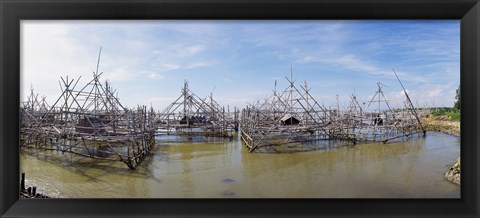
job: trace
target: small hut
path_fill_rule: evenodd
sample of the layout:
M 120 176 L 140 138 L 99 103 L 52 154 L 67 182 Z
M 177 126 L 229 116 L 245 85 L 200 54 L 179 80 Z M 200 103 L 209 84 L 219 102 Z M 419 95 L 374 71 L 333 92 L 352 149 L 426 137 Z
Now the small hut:
M 383 119 L 379 116 L 381 115 L 377 115 L 377 117 L 373 120 L 375 125 L 381 126 L 382 124 L 383 126 Z
M 213 123 L 205 116 L 193 116 L 189 117 L 185 116 L 180 120 L 180 124 L 196 124 L 198 123 L 209 124 Z M 188 122 L 187 123 L 187 119 L 188 117 Z
M 87 133 L 91 134 L 94 133 L 102 135 L 106 133 L 105 127 L 99 118 L 90 116 L 85 116 L 84 118 L 80 119 L 77 125 L 76 126 L 76 131 L 82 133 Z
M 281 124 L 284 125 L 297 125 L 301 122 L 299 120 L 294 117 L 290 115 L 285 115 L 284 117 L 280 119 Z

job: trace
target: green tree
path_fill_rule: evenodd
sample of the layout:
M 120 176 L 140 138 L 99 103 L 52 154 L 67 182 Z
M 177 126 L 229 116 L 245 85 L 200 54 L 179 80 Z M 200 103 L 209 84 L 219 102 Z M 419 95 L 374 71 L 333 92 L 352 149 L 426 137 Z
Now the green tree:
M 456 94 L 455 99 L 454 108 L 460 109 L 461 105 L 460 96 L 460 84 L 459 86 L 456 90 Z

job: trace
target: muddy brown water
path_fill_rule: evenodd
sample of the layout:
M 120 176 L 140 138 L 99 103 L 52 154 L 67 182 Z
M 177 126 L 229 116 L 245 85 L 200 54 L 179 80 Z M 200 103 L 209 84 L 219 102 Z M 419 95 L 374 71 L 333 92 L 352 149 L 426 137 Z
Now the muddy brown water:
M 416 137 L 409 141 L 387 144 L 362 144 L 354 146 L 320 146 L 315 150 L 304 152 L 280 153 L 270 150 L 260 153 L 249 153 L 239 140 L 214 142 L 177 142 L 171 140 L 157 145 L 155 149 L 142 165 L 135 170 L 130 170 L 121 162 L 102 162 L 65 153 L 50 151 L 35 152 L 31 149 L 22 149 L 20 157 L 20 171 L 27 174 L 27 184 L 35 184 L 39 191 L 45 191 L 54 197 L 85 198 L 460 198 L 460 187 L 449 182 L 442 176 L 449 166 L 460 155 L 460 137 L 434 132 L 428 132 L 426 137 Z

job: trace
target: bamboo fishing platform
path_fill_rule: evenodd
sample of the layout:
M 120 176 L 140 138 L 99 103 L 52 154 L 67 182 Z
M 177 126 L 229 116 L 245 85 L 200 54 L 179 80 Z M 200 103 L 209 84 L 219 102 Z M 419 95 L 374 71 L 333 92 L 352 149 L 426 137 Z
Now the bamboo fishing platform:
M 275 88 L 271 96 L 254 104 L 249 105 L 242 111 L 240 123 L 241 131 L 241 138 L 251 152 L 259 148 L 295 143 L 326 139 L 328 137 L 326 128 L 329 124 L 330 116 L 329 112 L 324 108 L 318 104 L 314 97 L 310 95 L 308 87 L 298 87 L 294 85 L 294 80 L 286 78 L 289 84 L 288 88 L 278 93 Z
M 360 143 L 389 142 L 407 139 L 412 136 L 417 135 L 425 136 L 426 132 L 421 123 L 418 113 L 399 78 L 394 72 L 404 91 L 405 97 L 404 108 L 392 109 L 385 98 L 382 88 L 383 84 L 377 83 L 378 88 L 375 94 L 367 106 L 362 106 L 357 100 L 356 93 L 350 96 L 351 101 L 347 110 L 341 111 L 337 101 L 337 108 L 332 109 L 321 106 L 315 98 L 310 94 L 310 90 L 305 81 L 305 86 L 297 86 L 292 77 L 286 78 L 288 86 L 281 92 L 276 90 L 276 84 L 271 96 L 248 106 L 242 110 L 240 122 L 241 130 L 241 139 L 251 153 L 258 149 L 295 144 L 300 145 L 315 143 L 321 141 L 345 141 L 353 144 Z M 379 108 L 373 108 L 374 103 Z
M 110 161 L 120 161 L 126 164 L 129 168 L 133 169 L 141 163 L 155 145 L 155 129 L 154 125 L 155 114 L 152 108 L 147 110 L 146 106 L 138 106 L 132 109 L 128 109 L 121 104 L 115 90 L 106 81 L 104 85 L 99 81 L 102 73 L 98 73 L 98 62 L 97 71 L 93 73 L 93 79 L 83 86 L 79 86 L 80 78 L 76 79 L 60 78 L 61 93 L 53 105 L 45 104 L 45 97 L 39 102 L 38 94 L 34 94 L 33 90 L 25 103 L 20 106 L 20 118 L 21 128 L 20 147 L 41 150 L 48 150 L 59 151 L 99 160 Z M 100 62 L 100 53 L 98 60 Z
M 223 106 L 220 106 L 217 101 L 215 101 L 212 93 L 209 97 L 201 98 L 199 97 L 189 89 L 187 80 L 185 81 L 181 91 L 181 95 L 172 103 L 159 113 L 155 121 L 155 123 L 157 130 L 157 136 L 161 140 L 163 136 L 174 135 L 210 137 L 225 138 L 232 139 L 237 127 L 237 121 L 238 113 L 236 107 L 233 112 L 231 112 Z

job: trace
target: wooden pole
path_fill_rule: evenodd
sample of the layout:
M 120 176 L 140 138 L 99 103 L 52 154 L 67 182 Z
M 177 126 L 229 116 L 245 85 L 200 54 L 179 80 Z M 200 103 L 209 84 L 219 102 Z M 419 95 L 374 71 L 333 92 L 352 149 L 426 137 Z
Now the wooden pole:
M 21 176 L 21 191 L 24 191 L 25 189 L 25 173 L 22 173 Z

